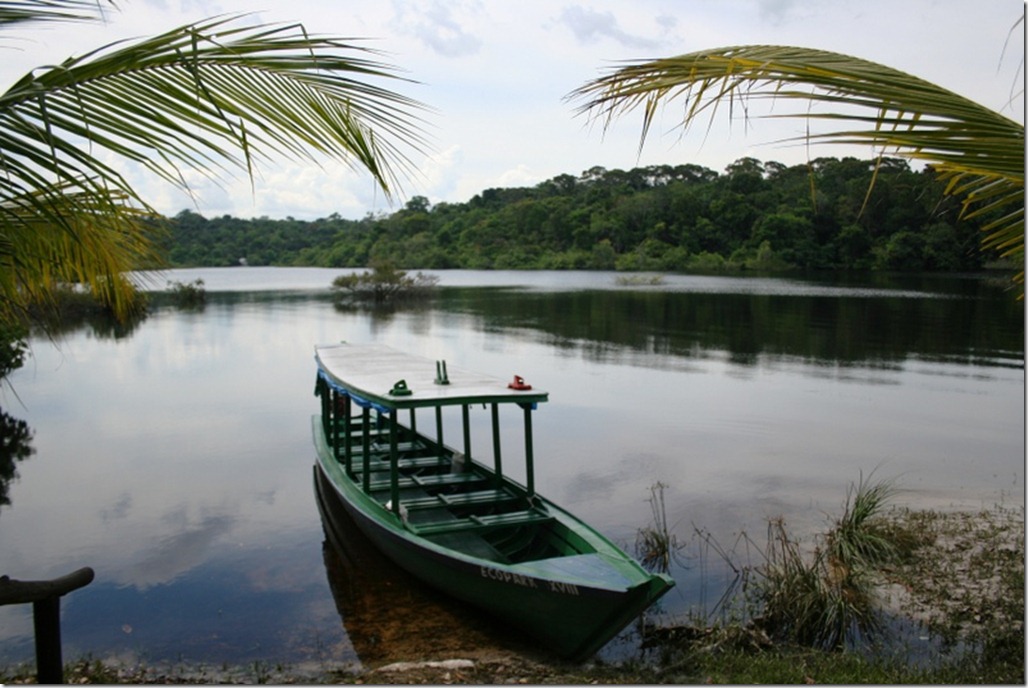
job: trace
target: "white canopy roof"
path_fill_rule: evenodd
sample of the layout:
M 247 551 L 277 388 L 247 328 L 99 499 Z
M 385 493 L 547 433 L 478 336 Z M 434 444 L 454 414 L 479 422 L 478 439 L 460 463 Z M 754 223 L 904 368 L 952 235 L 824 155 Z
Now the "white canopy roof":
M 512 388 L 519 380 L 513 372 L 510 379 L 504 380 L 448 366 L 444 362 L 411 355 L 380 345 L 359 345 L 344 343 L 316 347 L 316 358 L 320 370 L 331 385 L 362 400 L 390 409 L 478 403 L 535 403 L 548 400 L 548 393 L 533 388 L 523 389 Z M 449 384 L 436 382 L 444 371 Z

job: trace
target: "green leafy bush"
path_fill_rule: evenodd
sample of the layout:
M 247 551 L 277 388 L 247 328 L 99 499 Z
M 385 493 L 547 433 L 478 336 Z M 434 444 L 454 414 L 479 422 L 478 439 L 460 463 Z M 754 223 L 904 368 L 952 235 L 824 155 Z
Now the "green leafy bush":
M 424 274 L 420 272 L 410 277 L 406 272 L 395 268 L 391 263 L 383 262 L 372 266 L 372 270 L 337 277 L 332 284 L 332 289 L 336 292 L 338 301 L 347 297 L 362 302 L 371 302 L 377 304 L 427 297 L 438 283 L 438 277 Z

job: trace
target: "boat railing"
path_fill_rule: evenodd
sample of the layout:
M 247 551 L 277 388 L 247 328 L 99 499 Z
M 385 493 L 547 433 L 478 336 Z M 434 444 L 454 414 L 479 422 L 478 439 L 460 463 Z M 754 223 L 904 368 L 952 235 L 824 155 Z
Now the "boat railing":
M 390 507 L 399 517 L 401 510 L 400 490 L 414 487 L 438 487 L 446 485 L 466 485 L 480 492 L 478 484 L 486 479 L 473 474 L 470 410 L 472 403 L 459 403 L 463 453 L 446 446 L 444 438 L 443 404 L 423 406 L 434 411 L 435 439 L 418 432 L 417 408 L 409 406 L 407 426 L 400 424 L 398 417 L 402 410 L 365 399 L 331 379 L 320 367 L 315 391 L 322 399 L 322 424 L 328 445 L 350 479 L 358 482 L 365 493 L 388 490 Z M 537 405 L 512 399 L 504 403 L 514 403 L 523 410 L 526 496 L 530 502 L 535 494 L 532 414 Z M 493 488 L 500 488 L 504 481 L 504 475 L 499 408 L 501 402 L 489 402 L 491 431 Z M 459 465 L 463 469 L 442 474 L 421 476 L 408 473 L 414 469 L 436 466 Z M 385 478 L 375 477 L 380 473 L 387 473 Z M 527 387 L 519 377 L 518 383 Z

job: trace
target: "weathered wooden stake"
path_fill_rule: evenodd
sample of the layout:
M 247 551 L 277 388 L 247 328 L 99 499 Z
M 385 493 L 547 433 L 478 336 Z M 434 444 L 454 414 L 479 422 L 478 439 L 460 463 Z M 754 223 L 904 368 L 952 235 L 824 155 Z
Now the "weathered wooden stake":
M 60 597 L 54 596 L 33 602 L 34 625 L 36 654 L 37 678 L 39 684 L 58 684 L 63 683 L 63 666 L 60 627 Z
M 93 580 L 95 574 L 91 568 L 85 567 L 67 575 L 52 580 L 36 581 L 17 581 L 5 576 L 0 577 L 0 605 L 32 603 L 33 607 L 37 673 L 38 684 L 63 684 L 63 666 L 60 630 L 60 598 L 67 593 L 87 585 Z

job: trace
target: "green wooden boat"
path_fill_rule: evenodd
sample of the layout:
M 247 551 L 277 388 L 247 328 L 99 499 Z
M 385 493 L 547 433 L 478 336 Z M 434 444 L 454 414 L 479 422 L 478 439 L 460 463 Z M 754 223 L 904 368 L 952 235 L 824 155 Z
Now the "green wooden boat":
M 569 659 L 582 660 L 590 657 L 673 586 L 672 578 L 649 572 L 601 534 L 535 491 L 531 414 L 549 397 L 517 376 L 508 381 L 447 367 L 446 363 L 413 356 L 380 346 L 342 344 L 316 347 L 317 377 L 315 393 L 321 398 L 321 413 L 312 419 L 319 471 L 336 492 L 351 519 L 387 557 L 417 577 L 459 599 L 479 607 L 526 632 L 544 646 Z M 524 426 L 525 485 L 504 475 L 501 453 L 500 410 L 515 411 Z M 472 451 L 470 414 L 483 406 L 490 410 L 492 458 L 484 463 Z M 460 413 L 461 452 L 444 442 L 445 413 Z

